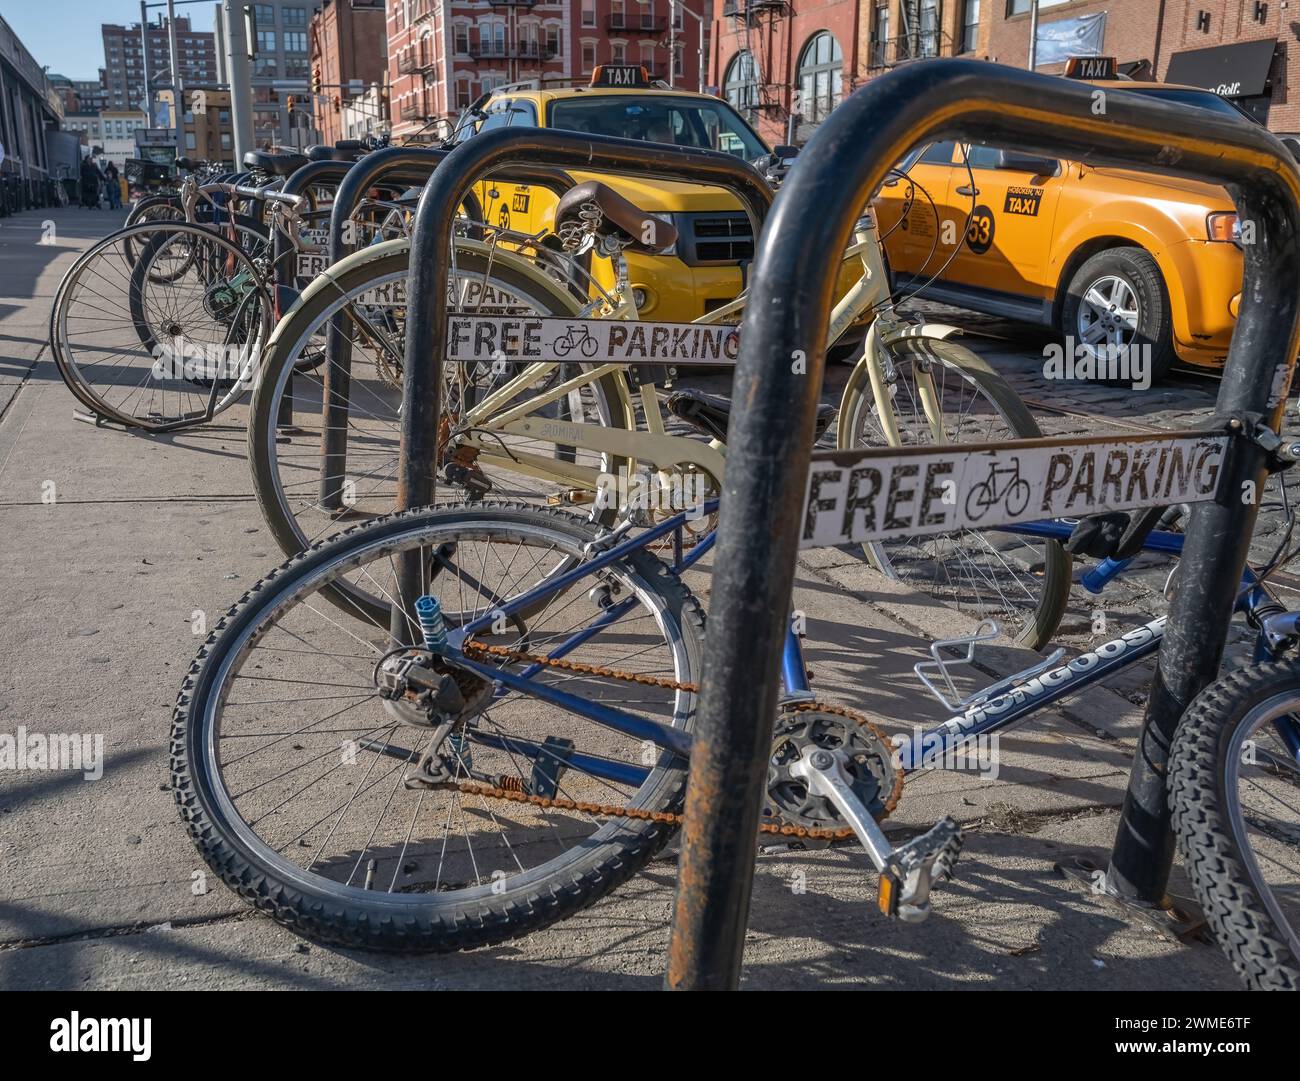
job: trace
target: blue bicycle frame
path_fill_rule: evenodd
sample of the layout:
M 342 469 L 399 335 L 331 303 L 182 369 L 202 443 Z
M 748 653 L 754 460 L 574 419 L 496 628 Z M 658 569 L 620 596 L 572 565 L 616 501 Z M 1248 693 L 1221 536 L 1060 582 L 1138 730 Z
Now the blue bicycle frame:
M 534 664 L 515 674 L 479 662 L 467 656 L 460 647 L 467 638 L 488 628 L 495 619 L 525 610 L 670 534 L 673 538 L 673 569 L 679 574 L 698 562 L 714 545 L 713 531 L 685 551 L 680 540 L 688 515 L 683 512 L 632 538 L 613 543 L 589 560 L 560 573 L 448 634 L 447 659 L 497 685 L 497 694 L 521 693 L 558 706 L 595 722 L 689 758 L 692 740 L 689 732 L 544 684 L 535 678 L 543 666 Z M 1156 652 L 1163 636 L 1163 616 L 990 698 L 976 702 L 940 724 L 903 741 L 897 752 L 905 772 L 928 767 L 971 739 L 1006 729 L 1045 707 L 1098 682 Z M 1295 635 L 1300 629 L 1300 613 L 1287 613 L 1247 568 L 1236 607 L 1259 627 L 1255 659 L 1268 659 L 1276 654 L 1263 622 L 1276 634 Z M 801 640 L 791 627 L 787 629 L 782 661 L 783 701 L 811 701 Z M 651 769 L 594 755 L 573 754 L 567 764 L 591 775 L 620 783 L 641 784 Z M 635 597 L 613 605 L 552 650 L 547 658 L 559 660 L 616 622 L 636 605 Z M 1058 520 L 1010 526 L 1007 531 L 1062 541 L 1069 538 L 1073 525 Z M 1096 593 L 1132 561 L 1104 559 L 1085 576 Z M 1182 534 L 1153 531 L 1144 542 L 1143 551 L 1175 554 L 1182 550 Z M 1285 716 L 1276 722 L 1280 736 L 1296 761 L 1300 763 L 1300 719 Z M 493 737 L 473 732 L 471 738 L 487 744 Z M 512 739 L 512 748 L 527 754 L 531 749 Z M 704 514 L 715 512 L 717 500 L 705 504 Z

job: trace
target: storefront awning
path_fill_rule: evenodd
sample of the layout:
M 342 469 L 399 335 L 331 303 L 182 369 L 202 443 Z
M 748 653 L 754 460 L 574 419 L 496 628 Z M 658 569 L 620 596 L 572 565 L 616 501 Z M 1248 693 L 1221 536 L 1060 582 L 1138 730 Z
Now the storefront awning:
M 1258 96 L 1264 92 L 1276 44 L 1276 37 L 1261 40 L 1179 52 L 1172 55 L 1164 82 L 1207 88 L 1225 97 L 1233 98 Z

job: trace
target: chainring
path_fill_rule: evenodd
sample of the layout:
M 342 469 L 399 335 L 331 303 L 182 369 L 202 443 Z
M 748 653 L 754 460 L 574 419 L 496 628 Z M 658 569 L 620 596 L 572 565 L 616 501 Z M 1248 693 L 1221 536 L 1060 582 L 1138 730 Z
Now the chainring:
M 810 794 L 806 780 L 792 773 L 790 767 L 808 751 L 815 749 L 835 751 L 844 750 L 849 756 L 845 767 L 850 776 L 853 793 L 877 820 L 885 818 L 896 799 L 898 771 L 894 763 L 894 749 L 873 729 L 852 718 L 812 708 L 781 714 L 776 724 L 768 767 L 766 815 L 793 825 L 817 829 L 833 828 L 845 824 L 830 799 Z

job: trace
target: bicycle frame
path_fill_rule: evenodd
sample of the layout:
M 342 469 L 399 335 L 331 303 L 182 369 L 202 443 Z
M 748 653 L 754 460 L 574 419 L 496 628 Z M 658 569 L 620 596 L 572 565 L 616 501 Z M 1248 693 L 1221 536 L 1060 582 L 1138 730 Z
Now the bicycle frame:
M 970 741 L 1008 729 L 1061 700 L 1098 683 L 1156 653 L 1162 642 L 1166 617 L 1159 617 L 1003 692 L 976 702 L 940 723 L 897 743 L 897 762 L 905 774 L 928 768 Z M 692 742 L 690 733 L 537 682 L 533 677 L 541 668 L 532 664 L 521 673 L 512 673 L 472 660 L 462 650 L 463 642 L 501 617 L 515 614 L 566 590 L 622 558 L 671 534 L 679 539 L 688 517 L 682 512 L 634 538 L 614 544 L 589 561 L 531 589 L 449 634 L 446 654 L 451 661 L 498 685 L 498 693 L 523 693 L 568 710 L 591 721 L 689 758 Z M 1280 605 L 1248 569 L 1244 575 L 1236 609 L 1260 627 L 1256 645 L 1257 660 L 1275 653 L 1261 624 L 1266 613 L 1279 613 Z M 786 628 L 782 662 L 782 703 L 814 700 L 807 682 L 802 640 L 791 624 Z M 635 605 L 632 599 L 616 604 L 554 648 L 547 657 L 558 660 L 614 623 Z M 622 783 L 641 783 L 651 770 L 594 756 L 582 756 L 581 768 L 594 776 Z M 674 570 L 680 574 L 712 548 L 717 533 L 712 531 L 683 555 L 680 545 L 675 546 Z M 1068 538 L 1072 526 L 1060 521 L 1046 521 L 1015 527 L 1016 531 L 1059 539 Z M 1279 735 L 1300 764 L 1300 719 L 1288 717 L 1276 721 Z M 1154 542 L 1143 550 L 1169 552 L 1181 550 L 1181 534 L 1153 533 Z M 1281 615 L 1284 628 L 1294 633 L 1300 626 L 1300 612 Z M 717 510 L 717 500 L 705 503 L 705 514 Z

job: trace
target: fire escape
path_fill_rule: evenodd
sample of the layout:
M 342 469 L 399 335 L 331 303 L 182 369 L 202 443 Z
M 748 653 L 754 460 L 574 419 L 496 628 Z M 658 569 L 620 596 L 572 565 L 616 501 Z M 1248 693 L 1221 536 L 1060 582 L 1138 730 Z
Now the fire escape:
M 950 35 L 945 33 L 940 26 L 938 5 L 922 8 L 922 0 L 902 0 L 899 9 L 900 25 L 896 34 L 890 36 L 887 31 L 882 37 L 879 25 L 872 28 L 871 45 L 867 66 L 869 71 L 876 73 L 911 60 L 955 54 L 954 43 Z
M 768 81 L 762 60 L 765 49 L 773 40 L 778 24 L 792 14 L 791 5 L 785 0 L 725 0 L 724 17 L 730 17 L 737 51 L 747 52 L 753 65 L 754 94 L 751 100 L 741 102 L 741 111 L 753 122 L 759 113 L 773 119 L 789 117 L 789 84 Z

